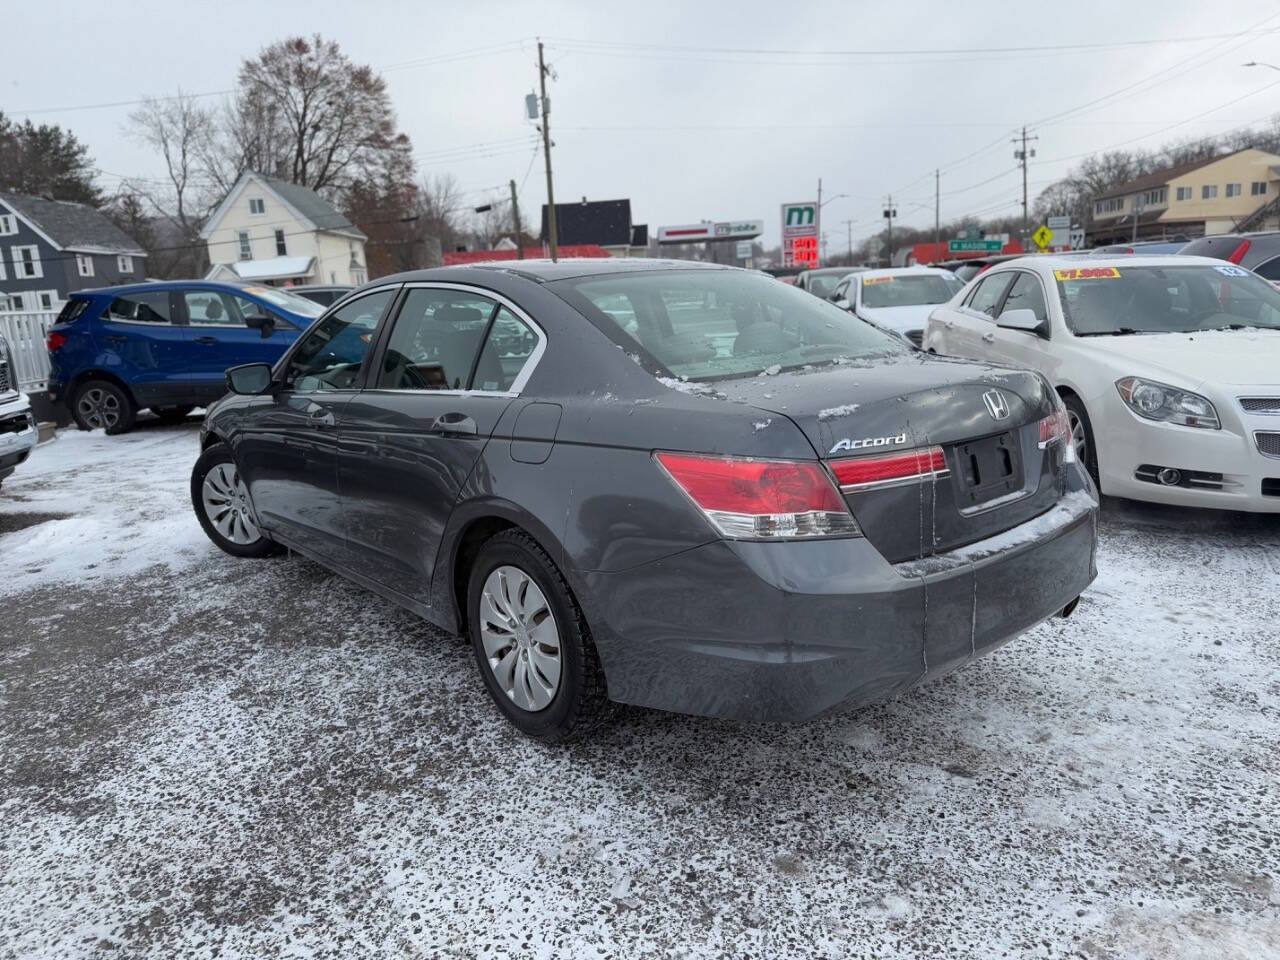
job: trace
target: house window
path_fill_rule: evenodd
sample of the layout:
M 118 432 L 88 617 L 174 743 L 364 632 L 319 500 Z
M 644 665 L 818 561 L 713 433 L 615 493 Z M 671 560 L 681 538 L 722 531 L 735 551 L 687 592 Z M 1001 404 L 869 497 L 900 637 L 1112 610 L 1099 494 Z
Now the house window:
M 275 229 L 275 236 L 276 252 L 277 256 L 287 256 L 285 234 L 283 229 Z
M 94 277 L 94 269 L 92 257 L 85 254 L 76 254 L 76 261 L 79 276 L 84 277 Z
M 14 312 L 18 312 L 22 310 L 22 301 L 20 295 L 14 295 L 8 296 L 0 295 L 0 311 Z
M 249 234 L 247 231 L 241 231 L 237 233 L 238 243 L 238 256 L 241 261 L 252 260 L 252 252 Z
M 1095 203 L 1095 213 L 1099 215 L 1117 212 L 1123 210 L 1125 205 L 1124 198 L 1120 197 L 1100 201 Z
M 1239 183 L 1228 183 L 1226 186 L 1226 198 L 1242 195 L 1242 185 Z
M 56 291 L 39 291 L 37 295 L 39 303 L 41 309 L 47 311 L 53 309 L 53 305 L 56 299 Z
M 118 272 L 125 274 L 131 274 L 133 271 L 133 260 L 131 255 L 119 255 L 117 261 Z
M 1266 181 L 1255 181 L 1251 183 L 1251 195 L 1258 196 L 1266 194 L 1266 189 L 1267 185 Z
M 0 236 L 6 236 L 15 235 L 17 232 L 16 218 L 10 214 L 0 215 Z
M 1217 185 L 1202 185 L 1202 199 L 1212 199 L 1217 197 L 1218 189 Z
M 265 214 L 265 203 L 263 198 L 259 197 L 251 197 L 249 200 L 249 210 L 252 215 L 260 215 Z
M 1143 194 L 1143 202 L 1144 206 L 1152 206 L 1165 204 L 1167 199 L 1167 187 L 1160 187 L 1160 188 L 1147 191 Z
M 39 278 L 43 276 L 38 246 L 13 246 L 11 250 L 11 259 L 14 266 L 15 279 L 32 278 Z
M 352 280 L 354 284 L 361 285 L 365 283 L 366 279 L 364 270 L 354 269 L 352 271 Z
M 1176 198 L 1178 201 L 1191 200 L 1193 191 L 1191 187 L 1187 186 L 1183 187 L 1178 187 L 1176 193 Z

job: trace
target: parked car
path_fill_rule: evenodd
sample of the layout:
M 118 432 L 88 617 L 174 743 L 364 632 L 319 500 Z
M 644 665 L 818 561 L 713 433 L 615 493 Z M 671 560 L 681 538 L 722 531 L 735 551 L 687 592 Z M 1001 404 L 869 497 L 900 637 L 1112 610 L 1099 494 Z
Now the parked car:
M 450 631 L 468 633 L 485 686 L 505 717 L 530 736 L 556 740 L 589 727 L 610 700 L 696 714 L 763 720 L 797 720 L 879 699 L 955 667 L 1073 604 L 1093 577 L 1095 498 L 1068 442 L 1065 412 L 1042 375 L 932 358 L 821 300 L 749 270 L 654 260 L 528 261 L 421 271 L 384 278 L 328 311 L 273 367 L 260 362 L 228 371 L 230 389 L 205 418 L 190 488 L 194 509 L 210 540 L 232 555 L 255 558 L 291 547 Z
M 1185 255 L 1212 257 L 1242 266 L 1273 284 L 1280 284 L 1280 231 L 1268 231 L 1251 233 L 1214 235 L 1194 240 L 1182 247 L 1178 252 Z
M 25 461 L 37 443 L 38 437 L 37 429 L 27 397 L 18 390 L 16 371 L 12 362 L 13 354 L 5 337 L 0 337 L 0 484 L 11 475 L 17 467 Z
M 103 428 L 110 435 L 130 430 L 140 409 L 148 408 L 164 420 L 181 421 L 193 408 L 211 403 L 226 391 L 224 374 L 227 368 L 246 362 L 274 362 L 312 320 L 324 311 L 319 305 L 278 288 L 202 281 L 165 281 L 81 291 L 71 294 L 47 336 L 51 367 L 47 391 L 50 401 L 65 403 L 81 429 Z
M 355 288 L 350 285 L 323 285 L 315 284 L 313 285 L 299 285 L 287 288 L 289 292 L 305 298 L 326 307 L 331 305 Z
M 966 283 L 995 264 L 1005 262 L 1025 256 L 1020 252 L 1011 254 L 998 254 L 981 256 L 952 260 L 937 264 L 939 268 L 947 269 L 954 273 L 961 281 Z
M 913 267 L 868 271 L 851 275 L 840 281 L 830 298 L 836 305 L 875 325 L 909 340 L 914 346 L 919 346 L 931 310 L 938 304 L 948 301 L 963 288 L 964 284 L 950 271 L 937 268 Z
M 824 299 L 828 299 L 842 279 L 855 273 L 864 272 L 870 268 L 849 266 L 845 267 L 832 267 L 806 270 L 796 276 L 794 284 L 797 287 Z
M 1202 257 L 1133 255 L 1108 258 L 1036 257 L 999 265 L 968 287 L 964 297 L 933 312 L 924 343 L 927 350 L 971 359 L 1008 363 L 1044 372 L 1064 398 L 1076 451 L 1106 494 L 1161 503 L 1258 512 L 1280 512 L 1280 292 L 1242 267 Z

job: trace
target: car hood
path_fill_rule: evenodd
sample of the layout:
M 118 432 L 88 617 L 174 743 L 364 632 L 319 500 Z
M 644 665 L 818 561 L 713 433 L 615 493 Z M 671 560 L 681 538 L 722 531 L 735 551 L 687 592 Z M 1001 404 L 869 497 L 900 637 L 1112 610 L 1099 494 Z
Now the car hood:
M 871 308 L 861 305 L 857 311 L 858 315 L 886 329 L 903 334 L 911 330 L 922 330 L 926 327 L 929 315 L 940 304 L 923 304 L 919 305 L 882 308 Z
M 1091 349 L 1110 356 L 1133 359 L 1132 375 L 1158 375 L 1156 368 L 1181 378 L 1190 384 L 1219 383 L 1234 385 L 1273 384 L 1280 382 L 1280 331 L 1252 328 L 1243 330 L 1206 331 L 1193 333 L 1145 334 L 1089 337 L 1079 339 Z

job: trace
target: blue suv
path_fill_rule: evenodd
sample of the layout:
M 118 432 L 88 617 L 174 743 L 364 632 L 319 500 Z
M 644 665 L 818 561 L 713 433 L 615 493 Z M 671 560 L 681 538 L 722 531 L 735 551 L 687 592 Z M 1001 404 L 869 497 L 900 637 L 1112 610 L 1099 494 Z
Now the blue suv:
M 132 427 L 139 409 L 147 408 L 164 420 L 179 422 L 196 406 L 208 405 L 226 393 L 224 373 L 231 366 L 253 362 L 273 363 L 325 307 L 279 288 L 198 281 L 165 281 L 81 291 L 72 294 L 47 336 L 51 367 L 48 385 L 49 400 L 65 402 L 81 429 L 102 428 L 108 434 L 124 433 Z

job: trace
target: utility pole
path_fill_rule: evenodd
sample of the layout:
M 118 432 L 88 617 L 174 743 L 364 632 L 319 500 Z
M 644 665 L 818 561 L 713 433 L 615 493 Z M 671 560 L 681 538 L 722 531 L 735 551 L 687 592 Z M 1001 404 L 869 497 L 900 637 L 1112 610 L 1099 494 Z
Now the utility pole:
M 935 170 L 935 241 L 933 251 L 933 262 L 937 263 L 939 259 L 940 247 L 940 168 Z
M 896 215 L 896 211 L 893 206 L 892 196 L 889 194 L 883 216 L 888 222 L 888 257 L 887 255 L 888 266 L 892 267 L 893 250 L 892 233 L 893 223 L 893 219 Z
M 544 59 L 543 42 L 538 40 L 538 57 L 541 98 L 541 128 L 544 150 L 547 191 L 548 217 L 548 235 L 550 255 L 553 262 L 557 260 L 558 253 L 557 218 L 554 198 L 551 156 L 551 142 L 549 132 L 549 105 L 546 93 L 546 79 L 548 72 Z
M 853 265 L 852 231 L 851 228 L 853 220 L 845 220 L 844 223 L 847 229 L 847 238 L 849 261 L 849 266 Z
M 1013 138 L 1011 142 L 1021 144 L 1020 149 L 1015 151 L 1014 156 L 1020 162 L 1022 171 L 1022 207 L 1023 211 L 1022 238 L 1022 247 L 1026 248 L 1029 235 L 1029 222 L 1027 184 L 1027 175 L 1028 159 L 1035 156 L 1034 148 L 1028 153 L 1027 145 L 1029 141 L 1039 140 L 1037 136 L 1028 137 L 1025 125 L 1019 137 Z
M 509 182 L 511 199 L 513 222 L 517 247 L 517 259 L 524 259 L 523 251 L 522 232 L 515 181 L 512 178 Z
M 822 195 L 822 179 L 819 177 L 817 188 L 817 201 L 815 213 L 815 225 L 817 236 L 822 238 L 821 223 Z M 817 266 L 821 267 L 821 259 L 819 258 Z

